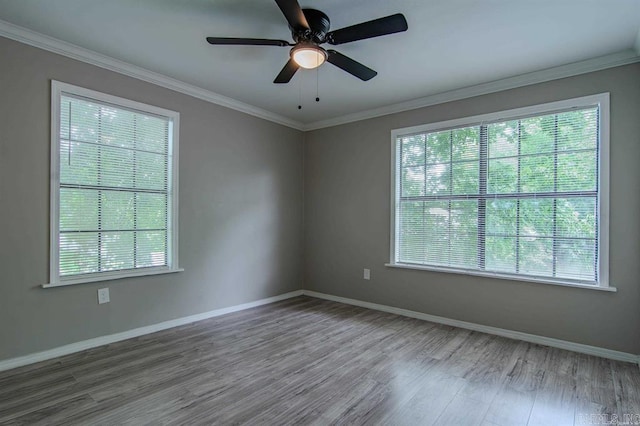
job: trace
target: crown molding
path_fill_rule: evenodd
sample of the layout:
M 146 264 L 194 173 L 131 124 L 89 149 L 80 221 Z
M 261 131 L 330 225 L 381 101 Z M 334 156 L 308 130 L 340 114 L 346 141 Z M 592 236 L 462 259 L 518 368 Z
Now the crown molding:
M 308 131 L 330 127 L 416 109 L 439 104 L 516 88 L 601 70 L 634 63 L 640 62 L 640 32 L 636 44 L 636 50 L 630 49 L 620 52 L 591 59 L 533 72 L 490 82 L 479 84 L 436 94 L 404 102 L 394 104 L 307 124 L 301 130 Z
M 57 39 L 36 32 L 5 21 L 0 20 L 0 36 L 39 48 L 150 83 L 209 102 L 298 130 L 309 131 L 421 108 L 434 105 L 515 88 L 634 63 L 640 62 L 640 29 L 636 38 L 634 48 L 604 56 L 520 75 L 436 94 L 408 101 L 367 110 L 306 124 L 272 112 L 175 79 Z
M 299 130 L 303 130 L 303 124 L 289 118 L 239 101 L 219 94 L 137 66 L 116 59 L 42 34 L 8 22 L 0 20 L 0 36 L 10 39 L 70 58 L 147 82 L 215 104 L 279 124 Z

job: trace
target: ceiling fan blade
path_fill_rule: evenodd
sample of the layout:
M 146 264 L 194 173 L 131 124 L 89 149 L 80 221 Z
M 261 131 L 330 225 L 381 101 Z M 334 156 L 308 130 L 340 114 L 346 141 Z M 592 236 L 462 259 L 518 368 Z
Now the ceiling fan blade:
M 327 50 L 328 55 L 327 57 L 327 61 L 358 78 L 364 81 L 368 81 L 377 75 L 377 72 L 354 60 L 334 50 Z
M 285 65 L 276 78 L 275 77 L 274 83 L 280 84 L 283 83 L 288 83 L 292 78 L 294 74 L 295 74 L 299 67 L 291 58 Z
M 310 28 L 305 16 L 297 0 L 275 0 L 280 9 L 284 15 L 291 28 L 295 30 L 302 29 L 308 29 Z
M 393 15 L 365 22 L 329 32 L 326 36 L 327 42 L 333 45 L 337 45 L 350 42 L 406 31 L 409 27 L 403 14 L 398 13 Z
M 206 37 L 207 42 L 213 45 L 255 45 L 278 46 L 288 46 L 292 45 L 289 42 L 282 40 L 258 39 L 256 38 L 242 38 L 220 37 Z

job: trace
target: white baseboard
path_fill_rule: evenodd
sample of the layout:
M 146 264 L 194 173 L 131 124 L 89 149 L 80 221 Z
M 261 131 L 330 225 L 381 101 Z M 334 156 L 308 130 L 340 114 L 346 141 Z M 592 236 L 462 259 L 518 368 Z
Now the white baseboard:
M 0 361 L 0 371 L 7 370 L 34 363 L 39 362 L 93 348 L 128 339 L 187 324 L 206 319 L 263 305 L 303 295 L 303 290 L 298 290 L 291 292 L 251 302 L 184 317 L 126 331 L 82 341 L 62 346 L 48 350 L 36 353 Z
M 418 312 L 389 306 L 315 292 L 316 291 L 303 290 L 304 295 L 385 312 L 461 328 L 528 342 L 577 352 L 615 360 L 640 364 L 640 355 L 633 354 L 552 338 L 510 330 L 467 322 Z
M 247 303 L 193 315 L 126 331 L 70 344 L 37 353 L 0 361 L 0 371 L 8 370 L 22 366 L 35 363 L 128 339 L 218 316 L 259 306 L 303 295 L 395 314 L 442 324 L 529 342 L 616 360 L 640 364 L 640 356 L 628 353 L 587 345 L 536 335 L 488 326 L 422 313 L 399 308 L 305 290 L 299 290 Z

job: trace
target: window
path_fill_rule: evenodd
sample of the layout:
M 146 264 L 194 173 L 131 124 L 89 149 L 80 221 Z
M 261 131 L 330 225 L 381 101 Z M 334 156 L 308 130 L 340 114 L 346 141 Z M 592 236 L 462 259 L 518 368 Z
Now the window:
M 49 286 L 53 286 L 177 271 L 177 196 L 178 113 L 53 81 L 52 86 L 51 223 L 51 273 Z
M 493 114 L 399 130 L 392 132 L 394 181 L 391 266 L 404 266 L 582 286 L 607 287 L 608 243 L 608 93 Z

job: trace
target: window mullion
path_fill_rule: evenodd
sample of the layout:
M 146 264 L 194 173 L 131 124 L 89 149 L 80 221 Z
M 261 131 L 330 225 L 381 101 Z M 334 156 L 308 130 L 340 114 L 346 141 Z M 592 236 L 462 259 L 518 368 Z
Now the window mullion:
M 520 197 L 518 197 L 516 201 L 516 230 L 515 253 L 515 272 L 518 273 L 520 272 L 520 203 Z M 518 128 L 517 151 L 518 156 L 517 159 L 517 178 L 516 191 L 519 195 L 521 192 L 521 156 L 520 158 L 521 150 L 522 128 L 522 121 L 518 119 Z
M 165 259 L 164 257 L 165 264 L 169 265 L 171 263 L 169 257 L 169 253 L 174 251 L 175 247 L 170 246 L 169 232 L 170 228 L 169 223 L 169 215 L 168 213 L 171 208 L 169 204 L 170 204 L 170 199 L 169 195 L 170 187 L 170 168 L 169 162 L 170 160 L 168 143 L 169 139 L 169 131 L 170 127 L 167 123 L 165 126 L 165 140 L 167 144 L 165 148 L 166 157 L 165 158 L 165 166 L 164 170 L 167 180 L 165 183 L 165 205 L 167 210 L 167 214 L 165 216 L 165 247 L 167 247 L 167 250 L 165 250 Z
M 557 272 L 557 260 L 558 240 L 557 217 L 557 195 L 553 197 L 552 215 L 552 276 L 556 278 Z M 558 114 L 555 114 L 554 119 L 554 154 L 553 177 L 553 191 L 556 195 L 558 191 Z
M 427 185 L 427 136 L 425 133 L 424 138 L 423 163 L 423 167 L 424 173 L 423 172 L 424 197 L 427 193 L 426 191 Z M 426 215 L 426 202 L 423 201 L 421 210 L 422 212 L 422 230 L 426 229 L 427 220 Z M 426 263 L 429 252 L 430 247 L 426 247 L 426 238 L 423 232 L 422 242 L 424 257 L 423 261 Z
M 72 109 L 71 102 L 69 103 L 68 112 L 68 146 L 67 144 L 68 150 L 68 157 L 67 159 L 69 167 L 71 164 L 71 143 L 72 145 L 71 138 L 71 128 L 72 130 L 71 122 L 72 112 L 71 114 Z
M 102 261 L 102 226 L 103 222 L 102 217 L 102 209 L 103 211 L 102 199 L 103 191 L 99 189 L 97 198 L 98 206 L 98 245 L 97 249 L 98 257 L 97 261 L 98 267 L 98 272 L 102 272 L 103 268 Z M 100 187 L 102 184 L 102 117 L 103 107 L 98 107 L 98 127 L 97 131 L 98 135 L 98 153 L 97 176 L 97 186 Z
M 137 202 L 138 194 L 136 190 L 133 193 L 133 230 L 134 228 L 133 237 L 133 268 L 136 268 L 138 264 L 137 259 L 137 240 L 138 236 L 137 233 L 138 223 Z M 135 189 L 137 186 L 137 152 L 134 148 L 133 154 L 133 168 L 132 187 Z M 137 137 L 138 139 L 137 130 L 137 114 L 133 114 L 133 139 L 132 143 L 133 147 L 137 149 Z
M 426 202 L 423 201 L 421 204 L 421 210 L 422 228 L 420 229 L 426 229 L 427 218 L 426 217 Z M 427 261 L 428 251 L 428 247 L 426 247 L 426 242 L 425 233 L 423 232 L 422 234 L 421 243 L 424 249 L 423 254 L 424 258 L 422 259 L 423 263 Z
M 453 201 L 449 200 L 447 209 L 448 209 L 448 228 L 447 255 L 447 265 L 451 265 L 452 243 L 452 202 Z
M 449 266 L 453 262 L 451 261 L 452 247 L 453 244 L 452 239 L 452 224 L 453 220 L 452 201 L 451 197 L 453 192 L 453 162 L 452 164 L 453 156 L 453 131 L 449 131 L 449 183 L 448 194 L 449 198 L 448 205 L 448 215 L 449 219 L 448 224 L 448 257 L 447 262 Z
M 486 203 L 488 176 L 488 129 L 486 125 L 480 125 L 479 157 L 479 185 L 478 212 L 478 266 L 480 270 L 484 270 L 486 263 Z
M 596 211 L 595 216 L 596 221 L 595 232 L 595 241 L 596 247 L 594 255 L 594 278 L 597 282 L 601 279 L 600 274 L 600 223 L 601 219 L 600 214 L 600 205 L 601 191 L 600 178 L 601 141 L 600 116 L 601 112 L 599 107 L 596 111 L 596 133 L 597 137 L 596 150 L 596 168 L 595 172 L 596 196 Z

